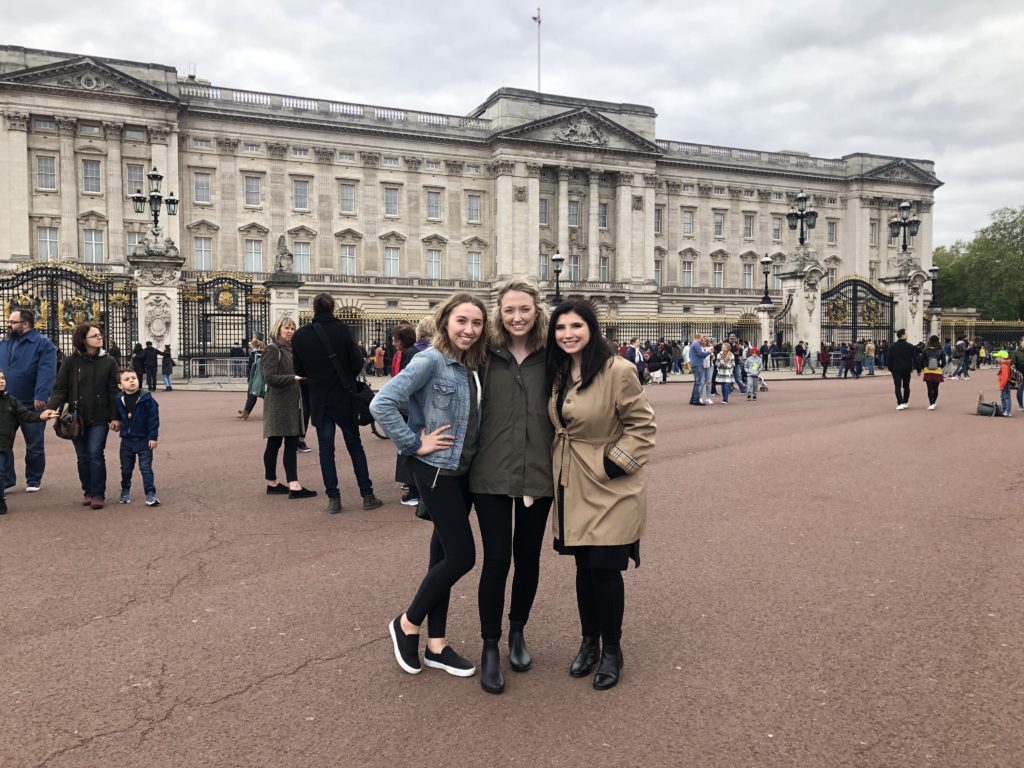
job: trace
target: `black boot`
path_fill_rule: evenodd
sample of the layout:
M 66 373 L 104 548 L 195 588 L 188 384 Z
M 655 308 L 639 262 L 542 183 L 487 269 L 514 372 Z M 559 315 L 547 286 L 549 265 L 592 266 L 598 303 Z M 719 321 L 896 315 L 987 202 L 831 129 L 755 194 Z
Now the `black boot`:
M 499 694 L 503 692 L 505 685 L 500 666 L 500 652 L 497 640 L 484 640 L 479 671 L 480 675 L 480 683 L 483 690 L 490 693 Z
M 532 667 L 532 660 L 526 647 L 523 632 L 524 623 L 512 621 L 510 624 L 508 638 L 510 665 L 512 670 L 516 672 L 524 672 L 529 671 Z
M 584 636 L 579 651 L 570 666 L 569 673 L 572 677 L 584 677 L 590 673 L 597 661 L 599 653 L 598 638 L 590 636 Z
M 620 646 L 610 647 L 605 647 L 602 652 L 598 669 L 593 681 L 593 687 L 598 690 L 606 690 L 615 686 L 618 682 L 623 663 L 623 656 Z

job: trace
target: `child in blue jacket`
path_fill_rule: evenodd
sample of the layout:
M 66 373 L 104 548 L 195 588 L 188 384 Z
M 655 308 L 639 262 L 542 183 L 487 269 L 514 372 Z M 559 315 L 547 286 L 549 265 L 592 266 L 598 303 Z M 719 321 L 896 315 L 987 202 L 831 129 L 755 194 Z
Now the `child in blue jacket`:
M 123 393 L 116 399 L 121 422 L 120 435 L 121 439 L 120 458 L 122 480 L 119 503 L 126 504 L 131 502 L 131 483 L 137 456 L 142 478 L 147 506 L 157 506 L 161 504 L 157 497 L 152 467 L 153 451 L 158 445 L 159 417 L 159 407 L 151 393 L 141 391 L 138 376 L 134 370 L 129 369 L 120 372 L 120 386 Z

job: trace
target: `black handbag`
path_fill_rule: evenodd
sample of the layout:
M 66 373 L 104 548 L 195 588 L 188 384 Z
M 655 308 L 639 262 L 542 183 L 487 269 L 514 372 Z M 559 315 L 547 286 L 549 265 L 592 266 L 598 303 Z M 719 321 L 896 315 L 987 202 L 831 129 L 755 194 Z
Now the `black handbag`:
M 63 405 L 54 421 L 54 430 L 57 436 L 63 439 L 71 439 L 80 437 L 84 430 L 84 422 L 78 411 L 78 401 L 79 381 L 81 374 L 81 369 L 75 360 L 76 374 L 72 387 L 73 406 L 67 402 Z
M 343 386 L 349 392 L 353 421 L 359 426 L 370 426 L 374 435 L 381 439 L 388 439 L 386 435 L 380 434 L 377 430 L 375 421 L 370 411 L 370 405 L 374 397 L 375 393 L 369 385 L 362 381 L 354 380 L 343 368 L 337 354 L 330 345 L 325 331 L 321 325 L 314 322 L 312 326 L 320 339 L 336 372 Z

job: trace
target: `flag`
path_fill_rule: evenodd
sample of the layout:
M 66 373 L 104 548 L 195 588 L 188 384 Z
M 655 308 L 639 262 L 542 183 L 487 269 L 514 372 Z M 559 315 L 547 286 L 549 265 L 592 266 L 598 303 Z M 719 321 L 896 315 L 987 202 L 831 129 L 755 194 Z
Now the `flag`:
M 539 26 L 541 23 L 541 17 L 540 8 L 538 8 L 536 16 L 531 17 L 533 21 L 537 23 Z

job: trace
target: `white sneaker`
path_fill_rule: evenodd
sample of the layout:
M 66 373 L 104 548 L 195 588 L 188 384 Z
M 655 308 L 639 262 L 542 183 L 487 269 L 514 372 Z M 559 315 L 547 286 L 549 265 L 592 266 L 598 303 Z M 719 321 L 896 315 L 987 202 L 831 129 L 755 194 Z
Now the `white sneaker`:
M 907 408 L 907 405 L 905 404 L 901 404 L 896 407 L 896 410 L 903 410 Z
M 936 409 L 936 405 L 935 404 L 931 404 L 928 406 L 928 410 L 934 410 Z
M 26 485 L 25 491 L 30 493 L 32 492 L 36 492 L 40 491 L 40 486 L 38 485 Z

